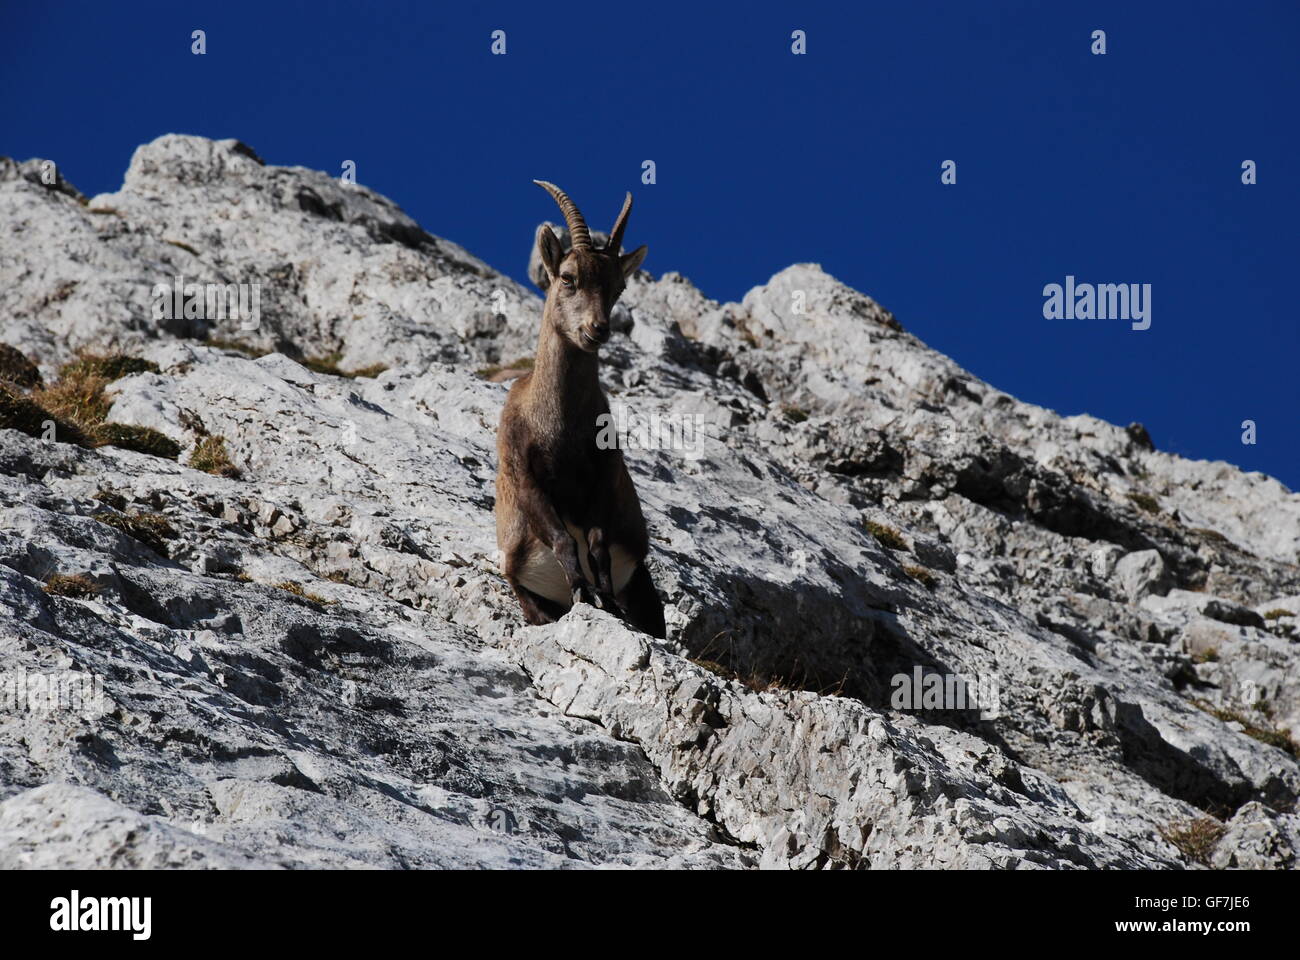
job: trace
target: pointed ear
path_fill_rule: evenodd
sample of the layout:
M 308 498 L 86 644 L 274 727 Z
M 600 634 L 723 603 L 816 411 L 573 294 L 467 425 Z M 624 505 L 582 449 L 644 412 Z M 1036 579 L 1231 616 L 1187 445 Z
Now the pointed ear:
M 647 253 L 647 247 L 643 245 L 627 254 L 621 255 L 620 260 L 620 264 L 624 280 L 630 276 L 639 268 Z
M 560 263 L 563 258 L 563 250 L 560 242 L 551 229 L 549 225 L 544 223 L 538 227 L 536 239 L 539 254 L 549 279 L 552 283 L 557 276 Z

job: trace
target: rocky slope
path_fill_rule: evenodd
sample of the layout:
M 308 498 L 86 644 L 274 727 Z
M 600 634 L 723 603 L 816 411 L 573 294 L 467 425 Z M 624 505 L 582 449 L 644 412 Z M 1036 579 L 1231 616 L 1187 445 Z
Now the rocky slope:
M 1300 498 L 1265 476 L 1160 453 L 1141 428 L 1055 414 L 1000 393 L 915 339 L 882 307 L 809 264 L 788 268 L 735 304 L 716 304 L 676 273 L 633 280 L 604 367 L 612 398 L 634 412 L 704 424 L 699 448 L 628 451 L 652 531 L 652 568 L 668 604 L 669 642 L 655 643 L 586 606 L 548 628 L 524 628 L 493 559 L 494 426 L 506 389 L 484 370 L 533 353 L 540 299 L 454 244 L 428 234 L 385 198 L 310 170 L 266 166 L 242 143 L 170 135 L 138 149 L 119 192 L 87 199 L 66 183 L 43 184 L 40 163 L 0 160 L 0 340 L 36 359 L 47 383 L 79 348 L 130 353 L 153 365 L 109 384 L 109 423 L 156 429 L 186 449 L 178 459 L 0 429 L 0 668 L 6 677 L 88 672 L 103 680 L 100 710 L 0 710 L 0 866 L 1034 867 L 1294 867 L 1300 854 L 1300 768 L 1289 730 L 1300 730 Z M 154 286 L 185 282 L 260 285 L 260 322 L 155 317 Z M 995 709 L 906 710 L 892 701 L 893 677 L 917 670 L 989 683 Z M 235 467 L 218 476 L 186 465 L 197 446 L 220 435 Z M 47 587 L 53 576 L 85 578 L 77 596 Z

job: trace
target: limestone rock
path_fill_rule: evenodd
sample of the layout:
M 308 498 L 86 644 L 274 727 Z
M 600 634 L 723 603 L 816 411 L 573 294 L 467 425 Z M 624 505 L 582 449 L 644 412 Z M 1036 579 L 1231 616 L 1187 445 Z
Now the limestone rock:
M 0 428 L 0 695 L 24 677 L 95 677 L 99 697 L 76 707 L 0 709 L 0 865 L 222 867 L 1194 867 L 1164 835 L 1171 823 L 1212 815 L 1225 827 L 1209 858 L 1216 867 L 1294 868 L 1300 771 L 1290 730 L 1300 730 L 1300 498 L 1270 478 L 1157 451 L 1142 428 L 1059 414 L 1009 397 L 911 336 L 886 308 L 808 263 L 788 267 L 735 303 L 712 302 L 678 272 L 632 277 L 602 363 L 612 402 L 639 417 L 700 426 L 691 443 L 634 443 L 626 454 L 652 533 L 649 563 L 666 604 L 669 640 L 655 643 L 588 607 L 546 627 L 525 629 L 494 558 L 495 427 L 506 389 L 477 371 L 533 355 L 541 301 L 532 292 L 414 222 L 386 197 L 312 170 L 269 166 L 242 143 L 171 135 L 138 148 L 120 190 L 86 200 L 69 183 L 44 183 L 39 162 L 0 161 L 0 222 L 14 242 L 0 261 L 0 341 L 35 359 L 46 382 L 79 346 L 130 351 L 158 367 L 111 383 L 111 422 L 158 430 L 185 447 L 178 462 L 112 447 L 87 449 Z M 257 285 L 260 317 L 155 316 L 156 286 L 193 283 Z M 932 708 L 898 694 L 931 676 L 980 700 Z M 213 476 L 186 465 L 199 444 L 219 437 L 241 476 Z M 45 587 L 54 574 L 79 577 L 73 593 Z M 162 520 L 168 536 L 140 535 L 138 524 Z

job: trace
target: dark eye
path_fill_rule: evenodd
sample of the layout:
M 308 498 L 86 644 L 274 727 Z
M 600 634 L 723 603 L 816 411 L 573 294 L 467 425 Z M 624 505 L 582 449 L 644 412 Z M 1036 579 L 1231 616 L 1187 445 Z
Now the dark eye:
M 574 276 L 571 274 L 562 274 L 560 278 L 563 284 L 567 287 L 572 287 L 574 283 Z

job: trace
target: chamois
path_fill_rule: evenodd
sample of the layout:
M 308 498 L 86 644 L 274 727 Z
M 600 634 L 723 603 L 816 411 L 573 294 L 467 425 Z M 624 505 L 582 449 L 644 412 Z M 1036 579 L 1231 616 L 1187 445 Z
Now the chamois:
M 598 418 L 610 410 L 598 378 L 598 350 L 610 338 L 609 314 L 625 288 L 626 280 L 644 261 L 646 246 L 621 255 L 621 241 L 633 201 L 629 192 L 604 249 L 594 249 L 586 222 L 573 201 L 551 182 L 534 181 L 551 195 L 563 212 L 573 246 L 567 255 L 549 225 L 540 226 L 535 239 L 549 280 L 534 367 L 511 386 L 499 423 L 495 516 L 504 572 L 530 625 L 553 622 L 579 601 L 596 603 L 644 632 L 660 638 L 666 636 L 662 605 L 644 561 L 650 547 L 642 510 L 620 449 L 598 446 Z

